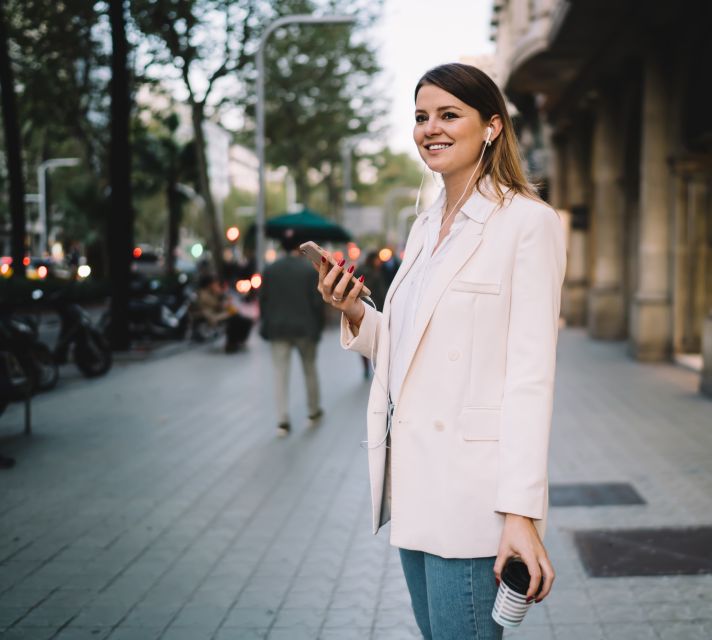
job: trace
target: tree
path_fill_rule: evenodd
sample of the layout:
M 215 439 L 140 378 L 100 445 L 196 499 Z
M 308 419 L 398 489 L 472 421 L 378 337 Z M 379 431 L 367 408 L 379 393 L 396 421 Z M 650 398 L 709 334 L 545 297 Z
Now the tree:
M 204 128 L 205 119 L 217 116 L 222 105 L 229 101 L 231 97 L 217 89 L 224 79 L 232 76 L 251 62 L 250 46 L 258 25 L 258 7 L 263 5 L 256 0 L 134 0 L 131 5 L 133 18 L 138 29 L 148 37 L 149 45 L 144 53 L 149 60 L 145 74 L 149 78 L 177 81 L 185 92 L 190 109 L 195 146 L 199 191 L 204 200 L 210 228 L 210 244 L 216 267 L 222 269 L 222 231 L 219 227 L 217 210 L 211 193 Z M 177 70 L 177 76 L 170 70 Z
M 360 36 L 360 30 L 376 20 L 381 3 L 334 0 L 329 7 L 329 13 L 357 15 L 359 25 L 322 25 L 294 24 L 279 30 L 271 36 L 266 52 L 266 159 L 273 166 L 287 166 L 295 181 L 298 201 L 308 204 L 313 187 L 320 183 L 326 191 L 328 206 L 333 210 L 340 206 L 342 185 L 340 144 L 346 138 L 371 131 L 374 135 L 386 107 L 378 96 L 375 78 L 380 70 L 374 49 Z M 279 3 L 282 13 L 313 13 L 316 7 L 312 0 L 284 0 Z M 254 101 L 247 113 L 254 114 Z
M 179 125 L 179 119 L 175 112 L 170 111 L 166 113 L 156 112 L 144 113 L 144 118 L 135 118 L 134 126 L 135 175 L 134 179 L 137 195 L 153 196 L 159 193 L 164 194 L 168 212 L 167 219 L 167 234 L 165 239 L 166 253 L 166 272 L 171 275 L 175 269 L 175 253 L 178 243 L 183 206 L 187 198 L 181 191 L 181 185 L 186 183 L 191 187 L 197 184 L 197 175 L 195 167 L 195 146 L 192 142 L 181 144 L 175 136 Z
M 125 0 L 109 0 L 112 44 L 111 111 L 110 181 L 111 187 L 111 203 L 108 229 L 110 272 L 112 292 L 111 307 L 111 340 L 113 349 L 125 350 L 131 346 L 128 326 L 128 308 L 130 291 L 131 263 L 133 244 L 133 213 L 131 195 L 131 153 L 129 131 L 131 104 L 127 63 L 128 53 L 125 25 Z
M 19 131 L 17 110 L 16 106 L 14 76 L 9 51 L 5 14 L 5 0 L 0 0 L 0 86 L 5 145 L 7 149 L 7 159 L 10 193 L 10 205 L 12 225 L 11 248 L 13 263 L 13 270 L 16 277 L 24 277 L 25 231 L 26 226 L 24 206 L 24 183 L 22 167 L 22 152 Z
M 109 103 L 107 96 L 109 26 L 104 2 L 82 0 L 3 0 L 14 71 L 18 103 L 18 125 L 28 177 L 28 188 L 33 191 L 35 169 L 42 161 L 55 157 L 81 157 L 84 161 L 80 167 L 48 175 L 48 186 L 54 203 L 60 205 L 65 214 L 62 224 L 67 236 L 78 239 L 73 233 L 82 233 L 81 240 L 93 235 L 105 238 L 108 140 Z M 93 272 L 99 275 L 101 268 L 93 264 Z

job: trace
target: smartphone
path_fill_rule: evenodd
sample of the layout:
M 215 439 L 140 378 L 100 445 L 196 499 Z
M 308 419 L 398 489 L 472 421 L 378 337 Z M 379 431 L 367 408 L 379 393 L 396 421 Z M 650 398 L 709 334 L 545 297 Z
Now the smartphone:
M 321 267 L 322 262 L 320 258 L 324 257 L 328 260 L 330 264 L 336 266 L 337 263 L 330 253 L 311 240 L 300 245 L 301 252 L 309 258 L 317 267 Z M 355 275 L 351 275 L 351 279 L 346 288 L 345 295 L 350 291 L 352 287 L 358 280 Z M 367 297 L 371 295 L 370 290 L 364 285 L 359 297 Z

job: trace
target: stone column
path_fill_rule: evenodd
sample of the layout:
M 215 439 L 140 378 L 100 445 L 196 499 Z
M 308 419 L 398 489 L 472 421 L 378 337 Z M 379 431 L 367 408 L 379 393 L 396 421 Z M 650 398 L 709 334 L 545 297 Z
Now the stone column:
M 561 203 L 569 213 L 570 224 L 569 228 L 567 270 L 562 296 L 562 314 L 569 326 L 584 326 L 586 318 L 586 294 L 588 283 L 588 238 L 587 163 L 585 157 L 585 147 L 582 143 L 580 131 L 573 127 L 568 131 L 565 141 L 559 148 L 559 159 L 560 182 L 565 186 L 565 195 Z
M 668 87 L 662 67 L 655 54 L 650 54 L 645 64 L 643 88 L 640 167 L 640 229 L 638 251 L 638 288 L 632 302 L 630 318 L 630 352 L 636 359 L 652 361 L 669 359 L 672 349 L 672 327 L 670 293 L 670 179 L 666 162 L 667 148 L 666 132 L 669 127 L 667 97 Z
M 702 347 L 703 367 L 701 374 L 700 391 L 706 395 L 712 397 L 712 312 L 710 312 L 705 319 L 703 329 Z
M 620 339 L 625 337 L 624 250 L 624 198 L 622 182 L 624 150 L 621 145 L 620 100 L 607 91 L 601 97 L 598 104 L 593 136 L 592 159 L 593 199 L 590 244 L 592 255 L 591 285 L 589 289 L 587 323 L 590 337 L 601 339 Z

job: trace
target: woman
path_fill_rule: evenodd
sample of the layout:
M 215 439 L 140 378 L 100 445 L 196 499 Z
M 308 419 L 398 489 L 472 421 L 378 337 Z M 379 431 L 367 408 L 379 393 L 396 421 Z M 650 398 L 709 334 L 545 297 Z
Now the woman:
M 417 623 L 425 639 L 450 640 L 501 638 L 502 630 L 490 617 L 502 568 L 509 557 L 520 556 L 532 575 L 527 597 L 540 603 L 550 592 L 555 575 L 542 542 L 547 508 L 547 451 L 552 408 L 560 294 L 565 268 L 565 247 L 562 227 L 555 211 L 539 200 L 522 171 L 512 124 L 499 89 L 484 72 L 464 64 L 447 64 L 428 71 L 416 85 L 414 140 L 427 167 L 443 176 L 444 189 L 435 204 L 418 216 L 411 229 L 401 266 L 389 290 L 381 314 L 359 299 L 361 283 L 348 290 L 349 269 L 321 264 L 319 289 L 324 299 L 342 312 L 342 345 L 375 359 L 376 368 L 368 405 L 368 443 L 374 531 L 391 519 L 391 543 L 399 549 Z

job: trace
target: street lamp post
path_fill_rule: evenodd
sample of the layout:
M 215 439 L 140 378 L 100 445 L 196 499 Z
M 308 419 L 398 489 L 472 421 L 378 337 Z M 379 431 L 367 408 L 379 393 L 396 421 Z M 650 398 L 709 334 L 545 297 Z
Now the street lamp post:
M 40 227 L 39 248 L 40 254 L 48 252 L 47 202 L 46 195 L 46 177 L 48 172 L 57 167 L 67 167 L 79 165 L 80 158 L 57 158 L 44 161 L 39 166 L 37 170 L 38 190 L 39 219 Z
M 341 153 L 343 180 L 343 202 L 341 222 L 345 221 L 347 212 L 349 195 L 352 188 L 351 173 L 352 175 L 352 154 L 354 149 L 361 140 L 372 138 L 373 134 L 369 133 L 365 133 L 342 139 L 340 146 Z
M 278 28 L 291 24 L 343 24 L 352 23 L 356 20 L 353 16 L 337 15 L 315 16 L 307 14 L 297 14 L 289 16 L 285 16 L 274 21 L 267 27 L 262 35 L 257 52 L 257 93 L 256 116 L 256 148 L 258 159 L 258 198 L 255 225 L 256 237 L 256 260 L 258 273 L 262 273 L 264 268 L 264 240 L 266 189 L 265 178 L 265 93 L 264 50 L 268 38 Z

